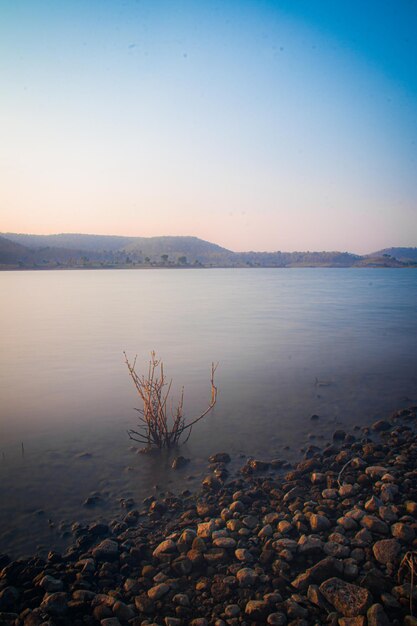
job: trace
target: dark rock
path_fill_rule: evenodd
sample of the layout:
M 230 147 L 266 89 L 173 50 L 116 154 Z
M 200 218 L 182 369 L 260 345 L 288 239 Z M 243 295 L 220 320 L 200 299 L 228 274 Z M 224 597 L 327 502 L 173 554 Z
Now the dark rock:
M 264 621 L 268 614 L 270 609 L 268 603 L 264 601 L 250 600 L 245 607 L 245 612 L 248 617 L 256 621 Z
M 322 515 L 312 514 L 310 517 L 309 521 L 311 529 L 315 532 L 319 532 L 327 530 L 331 527 L 331 523 L 328 518 Z
M 376 421 L 372 424 L 371 429 L 377 432 L 385 431 L 391 429 L 392 425 L 388 422 L 384 420 L 380 420 Z
M 367 610 L 367 622 L 368 626 L 390 626 L 391 623 L 386 614 L 381 604 L 374 604 Z
M 372 598 L 370 593 L 367 589 L 344 581 L 336 577 L 334 577 L 327 580 L 320 585 L 320 591 L 328 602 L 340 613 L 346 617 L 353 617 L 366 614 L 367 609 L 371 606 Z
M 216 463 L 230 463 L 231 459 L 230 455 L 228 453 L 224 452 L 220 452 L 215 454 L 214 454 L 209 457 L 208 461 L 213 464 Z
M 383 564 L 391 563 L 395 562 L 399 553 L 401 549 L 399 542 L 395 539 L 384 539 L 376 542 L 373 547 L 373 552 L 375 557 L 377 561 Z
M 218 491 L 221 487 L 221 481 L 213 475 L 209 475 L 204 478 L 202 482 L 202 486 L 206 489 L 210 491 Z
M 367 515 L 362 518 L 361 522 L 360 522 L 362 526 L 368 530 L 373 533 L 385 535 L 389 534 L 389 529 L 388 525 L 376 516 Z
M 171 466 L 173 470 L 178 470 L 186 466 L 190 461 L 191 460 L 182 456 L 177 456 L 179 457 L 175 457 L 173 461 Z
M 105 539 L 92 550 L 92 554 L 95 559 L 100 560 L 107 560 L 111 561 L 117 559 L 119 555 L 119 548 L 118 543 L 114 541 L 109 539 Z
M 342 562 L 333 557 L 326 557 L 308 569 L 303 573 L 299 574 L 296 579 L 292 581 L 291 585 L 301 591 L 307 590 L 308 586 L 312 584 L 319 584 L 328 579 L 334 576 L 343 574 L 343 566 Z
M 67 613 L 68 609 L 68 598 L 66 593 L 60 592 L 55 592 L 57 593 L 47 594 L 45 597 L 40 606 L 41 609 L 50 615 L 59 617 Z

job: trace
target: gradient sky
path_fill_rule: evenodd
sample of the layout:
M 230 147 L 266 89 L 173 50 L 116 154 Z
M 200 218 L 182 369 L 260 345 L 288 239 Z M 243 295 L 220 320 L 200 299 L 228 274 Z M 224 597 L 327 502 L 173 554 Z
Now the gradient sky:
M 219 0 L 2 0 L 0 6 L 0 231 L 40 233 L 71 232 L 129 235 L 194 235 L 235 250 L 347 250 L 362 253 L 393 245 L 417 246 L 417 0 Z

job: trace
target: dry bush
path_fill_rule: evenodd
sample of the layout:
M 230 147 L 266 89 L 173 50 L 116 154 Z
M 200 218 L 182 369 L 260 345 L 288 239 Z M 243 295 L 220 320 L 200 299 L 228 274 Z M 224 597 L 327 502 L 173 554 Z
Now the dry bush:
M 193 426 L 210 412 L 216 404 L 217 398 L 217 388 L 214 383 L 214 376 L 217 366 L 212 363 L 210 380 L 211 384 L 211 399 L 207 409 L 197 417 L 186 422 L 183 414 L 184 388 L 182 390 L 176 408 L 169 411 L 169 399 L 172 383 L 171 379 L 168 383 L 164 372 L 163 362 L 156 355 L 152 351 L 147 374 L 137 374 L 136 369 L 137 356 L 132 363 L 124 352 L 125 360 L 131 378 L 144 407 L 135 409 L 140 415 L 140 422 L 137 430 L 129 430 L 128 434 L 131 439 L 145 445 L 147 450 L 153 446 L 159 448 L 170 448 L 178 444 L 182 436 L 185 435 L 184 443 L 189 439 Z
M 408 551 L 404 556 L 400 564 L 398 572 L 398 582 L 404 582 L 408 575 L 410 582 L 410 592 L 409 603 L 410 615 L 413 616 L 413 597 L 415 582 L 415 575 L 417 568 L 417 551 Z

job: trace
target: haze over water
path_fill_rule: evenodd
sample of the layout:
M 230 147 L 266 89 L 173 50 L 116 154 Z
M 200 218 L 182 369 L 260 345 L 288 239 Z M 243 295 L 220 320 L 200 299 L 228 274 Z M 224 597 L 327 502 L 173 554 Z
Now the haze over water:
M 1 432 L 0 495 L 0 550 L 24 551 L 44 542 L 61 545 L 59 522 L 120 514 L 119 498 L 133 496 L 138 503 L 151 492 L 154 484 L 175 489 L 198 486 L 189 474 L 200 477 L 209 454 L 224 449 L 234 456 L 235 467 L 241 462 L 240 453 L 265 458 L 295 459 L 301 446 L 311 443 L 324 445 L 336 428 L 348 427 L 388 415 L 391 411 L 417 402 L 417 270 L 294 269 L 222 270 L 202 270 L 2 272 L 0 278 L 2 297 L 0 351 Z M 181 474 L 171 471 L 168 457 L 144 457 L 133 452 L 125 430 L 136 425 L 136 397 L 123 360 L 123 349 L 132 357 L 138 353 L 138 369 L 144 371 L 152 348 L 163 358 L 168 377 L 172 376 L 177 390 L 184 383 L 186 413 L 191 416 L 204 409 L 209 399 L 209 369 L 212 361 L 219 362 L 216 378 L 220 396 L 214 411 L 194 429 L 191 439 L 179 452 L 192 459 L 190 464 Z M 94 491 L 100 491 L 104 503 L 94 510 L 82 506 L 83 500 Z M 317 423 L 309 421 L 313 412 L 321 417 Z M 51 530 L 47 524 L 48 517 L 57 525 Z

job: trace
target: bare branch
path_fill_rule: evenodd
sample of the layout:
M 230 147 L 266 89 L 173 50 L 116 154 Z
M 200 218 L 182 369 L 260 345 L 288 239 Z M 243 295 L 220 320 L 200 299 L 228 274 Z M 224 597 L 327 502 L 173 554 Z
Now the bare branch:
M 172 386 L 172 379 L 168 384 L 166 381 L 163 363 L 156 355 L 155 351 L 151 351 L 147 377 L 136 372 L 136 366 L 137 356 L 131 363 L 124 351 L 125 361 L 132 381 L 141 400 L 143 408 L 134 409 L 140 414 L 140 421 L 139 428 L 142 432 L 129 429 L 128 434 L 130 438 L 149 447 L 154 446 L 161 448 L 178 444 L 183 432 L 187 435 L 185 441 L 189 439 L 193 426 L 207 415 L 213 408 L 217 401 L 217 388 L 214 383 L 214 377 L 218 364 L 212 363 L 210 380 L 211 384 L 211 399 L 207 408 L 197 417 L 186 423 L 183 413 L 184 401 L 184 389 L 183 387 L 175 409 L 171 408 L 171 413 L 169 418 L 167 408 Z

